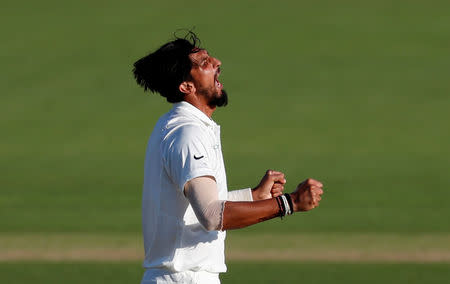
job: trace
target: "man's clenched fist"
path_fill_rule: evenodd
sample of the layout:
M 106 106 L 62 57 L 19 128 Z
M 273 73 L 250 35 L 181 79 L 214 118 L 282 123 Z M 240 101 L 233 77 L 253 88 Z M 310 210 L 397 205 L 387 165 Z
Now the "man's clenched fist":
M 290 194 L 293 204 L 295 212 L 300 211 L 307 211 L 312 209 L 318 206 L 321 199 L 321 195 L 323 194 L 323 184 L 317 180 L 311 179 L 307 179 L 298 185 L 296 191 Z
M 271 170 L 267 170 L 266 173 L 257 187 L 253 188 L 252 191 L 253 200 L 255 201 L 268 199 L 282 195 L 286 181 L 284 173 L 277 171 Z

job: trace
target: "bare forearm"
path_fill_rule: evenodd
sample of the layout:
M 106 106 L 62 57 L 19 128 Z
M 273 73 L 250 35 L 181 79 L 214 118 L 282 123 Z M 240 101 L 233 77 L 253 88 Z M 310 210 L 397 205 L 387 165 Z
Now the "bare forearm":
M 242 228 L 264 221 L 271 219 L 277 216 L 285 216 L 297 211 L 308 211 L 318 206 L 323 192 L 321 183 L 312 179 L 308 179 L 301 183 L 293 193 L 257 201 L 235 201 L 237 202 L 219 200 L 215 182 L 213 178 L 204 176 L 196 178 L 185 184 L 185 194 L 191 204 L 194 211 L 198 219 L 206 230 L 226 230 Z
M 246 227 L 263 221 L 271 219 L 279 215 L 279 209 L 278 204 L 275 198 L 251 202 L 238 202 L 226 201 L 223 214 L 223 223 L 222 230 L 226 230 L 235 229 Z

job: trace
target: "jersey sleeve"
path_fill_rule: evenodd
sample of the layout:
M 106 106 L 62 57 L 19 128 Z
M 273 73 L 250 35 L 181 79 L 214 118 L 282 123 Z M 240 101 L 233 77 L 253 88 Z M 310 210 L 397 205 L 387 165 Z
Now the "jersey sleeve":
M 251 188 L 246 188 L 244 189 L 235 190 L 231 191 L 228 191 L 228 200 L 231 201 L 253 201 L 252 191 Z
M 215 175 L 215 160 L 213 148 L 211 141 L 212 137 L 200 125 L 186 125 L 171 132 L 165 139 L 162 145 L 162 149 L 165 169 L 171 179 L 180 191 L 183 192 L 185 184 L 192 179 L 201 176 L 211 176 L 217 179 Z

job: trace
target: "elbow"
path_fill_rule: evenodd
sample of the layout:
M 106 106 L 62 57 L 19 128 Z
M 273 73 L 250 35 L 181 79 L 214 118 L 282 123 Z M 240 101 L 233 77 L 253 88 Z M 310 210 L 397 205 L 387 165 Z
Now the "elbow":
M 220 229 L 218 225 L 212 222 L 210 222 L 206 220 L 200 222 L 204 229 L 209 232 L 212 231 L 218 231 Z
M 217 201 L 213 202 L 207 206 L 204 210 L 200 212 L 196 212 L 197 217 L 199 222 L 203 227 L 206 231 L 218 231 L 222 229 L 223 215 L 224 206 L 225 202 L 217 200 Z

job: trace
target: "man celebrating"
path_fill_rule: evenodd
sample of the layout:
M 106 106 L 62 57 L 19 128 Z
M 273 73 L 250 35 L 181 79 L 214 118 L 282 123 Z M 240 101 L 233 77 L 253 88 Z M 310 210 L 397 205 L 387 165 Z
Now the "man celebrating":
M 228 192 L 225 169 L 221 150 L 220 127 L 210 118 L 216 108 L 227 105 L 227 94 L 219 80 L 221 62 L 208 54 L 207 50 L 199 48 L 198 38 L 190 31 L 185 38 L 179 38 L 167 43 L 154 52 L 142 58 L 135 63 L 133 72 L 138 84 L 146 90 L 157 92 L 173 104 L 173 108 L 159 119 L 154 128 L 149 140 L 146 153 L 143 192 L 142 217 L 145 253 L 144 268 L 146 269 L 141 283 L 220 283 L 219 273 L 226 271 L 224 252 L 225 230 L 241 228 L 279 216 L 282 217 L 298 211 L 308 211 L 318 206 L 323 192 L 321 183 L 310 178 L 301 183 L 292 194 L 283 194 L 285 181 L 284 173 L 268 170 L 257 187 L 238 190 Z

